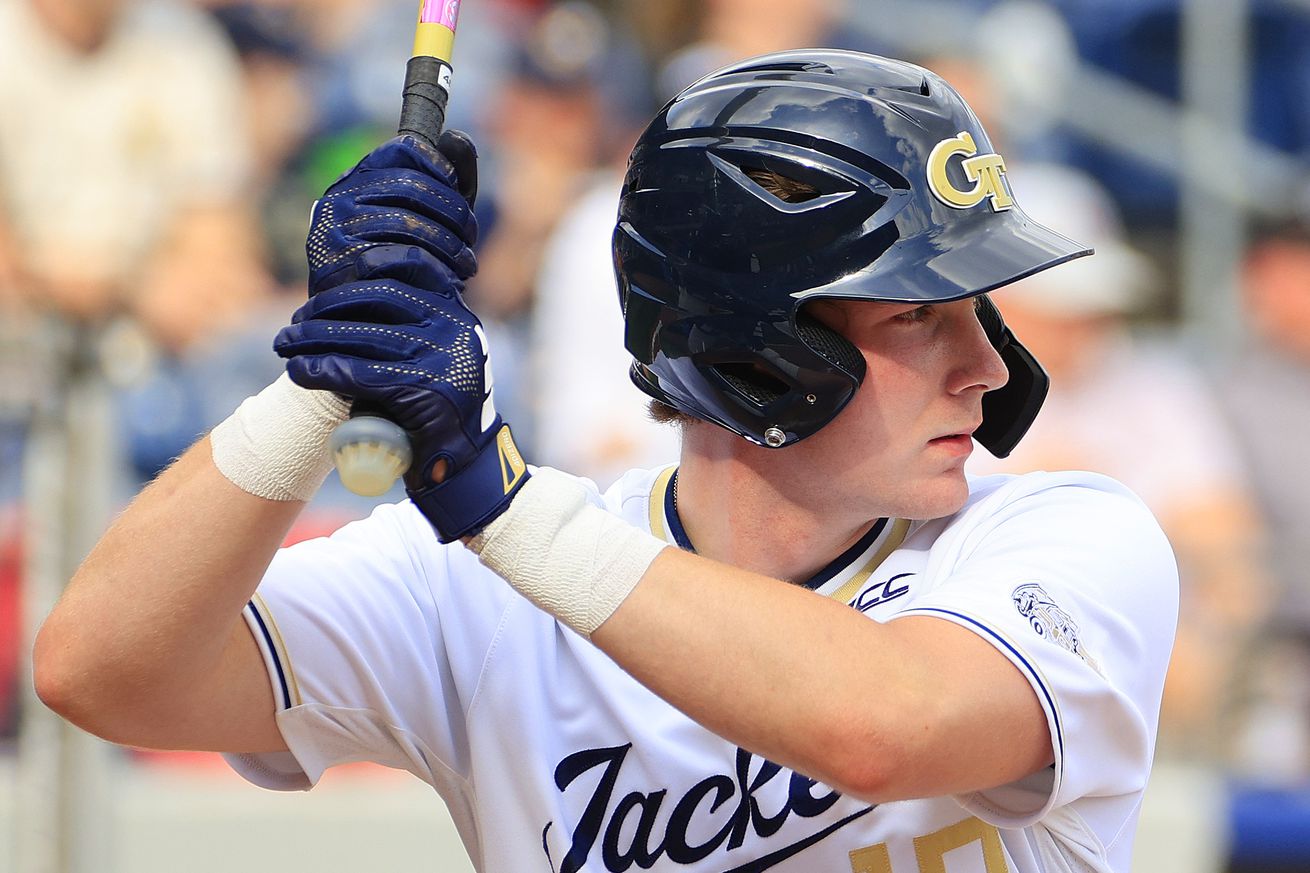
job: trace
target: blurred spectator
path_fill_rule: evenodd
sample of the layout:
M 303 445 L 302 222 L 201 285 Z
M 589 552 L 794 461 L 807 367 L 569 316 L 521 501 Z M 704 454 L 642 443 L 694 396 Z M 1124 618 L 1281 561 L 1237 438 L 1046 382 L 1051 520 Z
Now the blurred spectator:
M 793 48 L 820 47 L 870 50 L 867 38 L 846 25 L 846 0 L 705 0 L 689 9 L 692 21 L 698 21 L 695 41 L 672 52 L 665 60 L 657 76 L 656 87 L 660 95 L 670 96 L 699 77 L 731 62 L 760 54 Z
M 323 189 L 311 187 L 305 173 L 306 151 L 319 120 L 309 70 L 313 52 L 304 35 L 302 22 L 293 6 L 235 2 L 215 6 L 213 13 L 237 51 L 240 63 L 245 127 L 250 133 L 252 199 L 258 208 L 267 263 L 276 281 L 302 294 L 307 271 L 304 247 L 308 224 L 308 205 Z
M 978 16 L 969 46 L 941 48 L 941 37 L 925 32 L 914 52 L 916 62 L 943 77 L 957 89 L 983 122 L 993 144 L 1013 165 L 1018 159 L 1063 163 L 1069 147 L 1068 133 L 1061 127 L 1062 115 L 1071 98 L 1070 85 L 1078 59 L 1067 21 L 1042 0 L 1002 0 Z
M 1310 785 L 1310 570 L 1310 538 L 1306 533 L 1306 520 L 1310 515 L 1310 479 L 1304 459 L 1304 435 L 1310 431 L 1310 232 L 1302 225 L 1290 224 L 1261 231 L 1251 246 L 1244 265 L 1243 290 L 1249 324 L 1249 343 L 1237 361 L 1224 372 L 1219 391 L 1243 446 L 1271 532 L 1270 552 L 1275 579 L 1276 617 L 1262 635 L 1250 664 L 1234 751 L 1239 772 L 1270 784 Z
M 0 4 L 0 188 L 8 245 L 0 248 L 0 277 L 9 276 L 10 299 L 87 324 L 100 323 L 116 312 L 131 311 L 167 349 L 180 349 L 243 312 L 261 289 L 248 217 L 236 196 L 245 180 L 246 159 L 236 64 L 226 43 L 206 17 L 182 5 L 112 0 L 3 0 Z
M 492 199 L 482 213 L 490 218 L 479 253 L 479 271 L 469 291 L 479 315 L 504 321 L 525 313 L 532 304 L 532 283 L 546 239 L 562 213 L 574 202 L 581 183 L 600 164 L 607 120 L 597 84 L 609 37 L 608 25 L 593 6 L 572 1 L 553 8 L 538 21 L 516 51 L 512 74 L 495 97 L 487 117 L 487 176 L 483 193 Z
M 535 448 L 526 347 L 534 303 L 534 284 L 548 240 L 561 218 L 586 189 L 595 170 L 612 148 L 614 122 L 601 77 L 622 70 L 616 35 L 597 8 L 584 2 L 565 2 L 543 12 L 520 37 L 513 50 L 509 74 L 486 109 L 478 207 L 482 233 L 478 250 L 479 272 L 469 284 L 467 299 L 484 323 L 496 355 L 497 406 L 516 422 L 516 437 Z
M 126 433 L 125 448 L 138 481 L 152 477 L 246 397 L 257 392 L 278 376 L 284 365 L 271 351 L 272 338 L 304 300 L 307 271 L 305 247 L 310 202 L 366 149 L 388 134 L 375 130 L 354 151 L 344 145 L 350 139 L 314 138 L 321 129 L 313 84 L 314 48 L 307 38 L 300 9 L 291 4 L 214 3 L 211 10 L 236 49 L 240 63 L 245 128 L 250 130 L 250 199 L 259 205 L 263 248 L 274 274 L 273 293 L 262 295 L 238 318 L 175 354 L 154 356 L 139 379 L 119 393 Z M 333 476 L 298 522 L 291 536 L 302 537 L 306 531 L 330 532 L 344 522 L 366 515 L 375 502 L 348 493 Z M 398 85 L 392 106 L 399 104 Z
M 248 167 L 236 63 L 227 41 L 207 16 L 186 5 L 135 0 L 0 0 L 0 353 L 0 455 L 6 467 L 0 498 L 15 499 L 25 421 L 33 402 L 56 384 L 58 378 L 35 364 L 49 346 L 38 328 L 49 319 L 71 329 L 78 337 L 73 347 L 85 364 L 126 364 L 123 348 L 179 354 L 239 321 L 265 290 L 253 224 L 242 198 Z M 136 341 L 111 347 L 102 344 L 107 325 L 130 322 L 140 326 Z
M 1125 244 L 1112 200 L 1089 176 L 1059 166 L 1023 165 L 1010 174 L 1017 202 L 1035 219 L 1095 248 L 1098 253 L 998 290 L 994 296 L 1007 322 L 1051 374 L 1051 392 L 1031 431 L 1007 460 L 976 453 L 968 468 L 974 473 L 1082 469 L 1105 473 L 1127 484 L 1152 508 L 1173 545 L 1180 565 L 1181 609 L 1175 648 L 1165 688 L 1155 769 L 1143 809 L 1136 859 L 1141 870 L 1218 871 L 1224 857 L 1224 793 L 1218 767 L 1222 719 L 1231 706 L 1241 653 L 1269 607 L 1260 552 L 1262 529 L 1237 447 L 1200 374 L 1173 345 L 1149 343 L 1129 332 L 1130 317 L 1143 308 L 1152 289 L 1151 272 L 1143 257 Z
M 633 466 L 653 466 L 678 460 L 679 435 L 676 428 L 650 420 L 646 415 L 647 397 L 627 379 L 632 360 L 623 343 L 624 330 L 610 252 L 610 238 L 615 220 L 622 177 L 612 172 L 604 174 L 565 216 L 547 248 L 537 284 L 537 305 L 532 324 L 531 369 L 537 414 L 536 449 L 540 462 L 594 479 L 603 489 Z

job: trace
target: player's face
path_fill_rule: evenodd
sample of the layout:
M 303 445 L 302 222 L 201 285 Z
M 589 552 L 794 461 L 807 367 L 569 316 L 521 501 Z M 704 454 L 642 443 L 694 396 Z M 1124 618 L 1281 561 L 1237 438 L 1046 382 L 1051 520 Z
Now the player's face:
M 955 302 L 920 306 L 859 301 L 822 301 L 811 304 L 811 313 L 854 343 L 865 354 L 867 376 L 846 408 L 826 428 L 792 448 L 809 464 L 823 470 L 833 496 L 862 511 L 898 517 L 933 518 L 951 514 L 963 506 L 968 494 L 963 467 L 974 446 L 970 435 L 982 422 L 982 394 L 1005 384 L 1009 373 L 977 320 L 974 298 Z

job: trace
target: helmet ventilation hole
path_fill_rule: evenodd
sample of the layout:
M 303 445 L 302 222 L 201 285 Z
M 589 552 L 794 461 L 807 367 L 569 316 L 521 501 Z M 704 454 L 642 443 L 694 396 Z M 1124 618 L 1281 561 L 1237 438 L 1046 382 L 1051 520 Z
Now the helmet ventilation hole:
M 764 371 L 754 364 L 742 362 L 714 364 L 713 369 L 738 393 L 757 406 L 763 407 L 775 401 L 787 393 L 788 387 L 784 382 Z
M 754 182 L 778 199 L 788 203 L 800 203 L 815 199 L 822 193 L 812 185 L 782 175 L 772 170 L 746 167 L 741 167 L 742 171 Z

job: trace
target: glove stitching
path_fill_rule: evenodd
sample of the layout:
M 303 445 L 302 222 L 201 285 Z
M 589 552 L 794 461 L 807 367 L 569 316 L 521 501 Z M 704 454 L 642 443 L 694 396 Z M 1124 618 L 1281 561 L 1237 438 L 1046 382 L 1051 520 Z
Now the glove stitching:
M 434 188 L 424 180 L 399 177 L 389 180 L 394 184 L 415 188 L 423 194 L 440 199 L 442 203 L 457 204 L 457 200 L 447 195 L 439 188 Z M 324 199 L 329 200 L 361 191 L 373 189 L 375 183 L 365 182 L 351 188 L 341 189 L 329 193 Z
M 387 329 L 380 327 L 361 324 L 356 324 L 349 327 L 344 327 L 337 325 L 327 325 L 328 332 L 359 333 L 374 333 L 404 339 L 408 339 L 437 351 L 454 351 L 424 338 L 408 333 Z
M 394 373 L 403 376 L 425 376 L 429 382 L 443 383 L 472 396 L 481 396 L 478 391 L 478 369 L 472 366 L 472 361 L 466 356 L 451 362 L 459 368 L 452 373 L 436 373 L 416 367 L 409 368 L 392 366 L 387 364 L 369 364 L 369 369 L 381 373 Z
M 381 292 L 386 294 L 397 295 L 417 304 L 430 311 L 436 311 L 449 319 L 449 315 L 439 310 L 433 310 L 432 306 L 421 298 L 385 283 L 381 283 L 374 285 L 366 285 L 350 287 L 343 289 L 343 294 L 359 294 L 369 292 Z
M 407 225 L 413 224 L 408 218 L 415 214 L 404 210 L 390 211 L 365 214 L 355 216 L 337 224 L 338 228 L 347 228 L 359 224 L 370 224 L 381 219 L 393 218 L 399 219 Z M 455 235 L 445 226 L 432 221 L 425 221 L 420 224 L 426 228 L 436 228 L 439 232 L 449 235 Z
M 433 305 L 430 301 L 385 283 L 351 286 L 338 289 L 341 296 L 354 295 L 369 293 L 380 293 L 392 296 L 398 296 L 421 307 L 430 315 L 438 315 L 450 322 L 463 326 L 463 322 L 452 316 L 443 309 Z M 442 300 L 458 300 L 458 298 L 443 297 Z
M 417 368 L 404 368 L 375 363 L 369 365 L 371 370 L 382 372 L 404 375 L 420 376 L 426 377 L 427 381 L 432 382 L 438 381 L 440 377 L 431 371 Z
M 371 244 L 364 243 L 336 252 L 337 256 L 330 259 L 326 256 L 334 251 L 325 244 L 319 244 L 310 249 L 310 255 L 316 259 L 312 264 L 312 269 L 316 270 L 328 265 L 338 263 L 349 258 L 360 251 L 369 248 Z

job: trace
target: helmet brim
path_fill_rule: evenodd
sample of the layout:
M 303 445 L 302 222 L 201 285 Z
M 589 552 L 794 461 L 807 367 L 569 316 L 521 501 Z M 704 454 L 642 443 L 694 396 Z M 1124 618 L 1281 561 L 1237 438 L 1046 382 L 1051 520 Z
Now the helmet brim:
M 1093 254 L 1092 249 L 1039 224 L 1016 207 L 1004 213 L 1004 220 L 980 222 L 959 222 L 896 242 L 871 264 L 822 287 L 794 294 L 799 301 L 817 298 L 841 298 L 912 303 L 948 302 L 982 294 L 1074 259 Z

